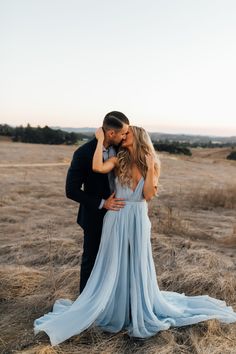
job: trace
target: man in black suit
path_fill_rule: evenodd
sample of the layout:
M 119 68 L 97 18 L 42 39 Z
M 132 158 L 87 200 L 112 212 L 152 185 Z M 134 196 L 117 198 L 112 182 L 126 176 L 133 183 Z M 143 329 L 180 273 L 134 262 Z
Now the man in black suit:
M 77 222 L 84 230 L 84 241 L 82 258 L 80 276 L 80 294 L 85 286 L 92 270 L 95 261 L 99 246 L 101 237 L 103 218 L 107 210 L 117 210 L 124 207 L 124 200 L 115 198 L 114 191 L 114 177 L 113 172 L 106 174 L 97 173 L 92 170 L 92 160 L 97 144 L 96 137 L 77 149 L 74 153 L 72 161 L 67 175 L 66 184 L 66 196 L 80 204 L 78 215 Z M 103 121 L 103 128 L 105 136 L 104 143 L 103 156 L 104 160 L 112 156 L 115 156 L 119 145 L 125 138 L 128 130 L 129 120 L 123 113 L 116 111 L 112 111 L 106 115 Z

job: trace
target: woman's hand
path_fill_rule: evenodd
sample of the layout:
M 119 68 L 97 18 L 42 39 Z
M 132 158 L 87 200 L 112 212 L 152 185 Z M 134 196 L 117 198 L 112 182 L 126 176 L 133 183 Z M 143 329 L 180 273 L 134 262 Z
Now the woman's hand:
M 92 168 L 94 172 L 103 173 L 105 173 L 104 174 L 109 172 L 115 168 L 117 163 L 117 157 L 114 156 L 105 161 L 103 161 L 103 145 L 105 136 L 102 128 L 101 127 L 96 130 L 95 135 L 97 140 L 98 140 L 96 148 L 94 154 L 92 164 Z
M 148 153 L 150 154 L 146 155 L 146 161 L 148 170 L 149 169 L 153 169 L 154 167 L 155 160 L 153 154 Z
M 105 137 L 104 132 L 102 127 L 101 127 L 97 129 L 95 133 L 96 139 L 101 141 L 103 142 Z

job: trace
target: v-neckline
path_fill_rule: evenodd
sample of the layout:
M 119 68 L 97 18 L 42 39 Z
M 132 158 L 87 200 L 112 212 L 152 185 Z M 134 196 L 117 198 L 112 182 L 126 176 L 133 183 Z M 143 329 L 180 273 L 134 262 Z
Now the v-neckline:
M 125 187 L 132 191 L 133 194 L 137 189 L 140 183 L 143 178 L 143 175 L 139 180 L 134 190 L 128 186 Z M 119 181 L 118 176 L 117 176 L 114 178 L 118 180 L 116 181 Z
M 133 189 L 129 187 L 128 187 L 132 192 L 133 193 L 134 193 L 139 185 L 140 181 L 143 179 L 143 175 L 139 180 L 135 188 L 136 189 Z

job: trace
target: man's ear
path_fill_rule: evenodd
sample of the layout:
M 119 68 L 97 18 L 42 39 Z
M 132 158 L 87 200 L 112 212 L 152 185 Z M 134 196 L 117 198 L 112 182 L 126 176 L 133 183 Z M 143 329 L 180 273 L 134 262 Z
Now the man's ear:
M 107 131 L 107 134 L 109 138 L 112 138 L 114 136 L 115 132 L 115 131 L 111 129 Z

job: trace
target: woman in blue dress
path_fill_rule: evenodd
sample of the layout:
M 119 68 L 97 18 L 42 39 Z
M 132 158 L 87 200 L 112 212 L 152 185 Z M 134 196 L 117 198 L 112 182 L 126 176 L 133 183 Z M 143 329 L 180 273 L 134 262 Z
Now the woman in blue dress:
M 93 170 L 99 173 L 107 173 L 114 169 L 116 176 L 115 181 L 116 197 L 125 199 L 125 207 L 119 210 L 114 207 L 105 214 L 100 246 L 92 272 L 84 289 L 75 301 L 67 299 L 59 299 L 55 302 L 52 311 L 34 321 L 34 332 L 45 331 L 49 337 L 52 346 L 56 345 L 94 325 L 106 331 L 115 333 L 121 330 L 126 330 L 131 337 L 146 338 L 150 337 L 162 330 L 166 330 L 171 327 L 180 327 L 212 319 L 217 319 L 222 322 L 227 323 L 236 322 L 236 313 L 231 306 L 227 306 L 225 302 L 211 297 L 206 294 L 195 296 L 187 296 L 183 293 L 160 290 L 158 286 L 150 241 L 151 231 L 151 225 L 148 215 L 147 202 L 157 193 L 160 164 L 148 134 L 143 128 L 131 126 L 117 156 L 103 162 L 102 154 L 104 135 L 101 128 L 95 133 L 98 141 L 93 160 Z

